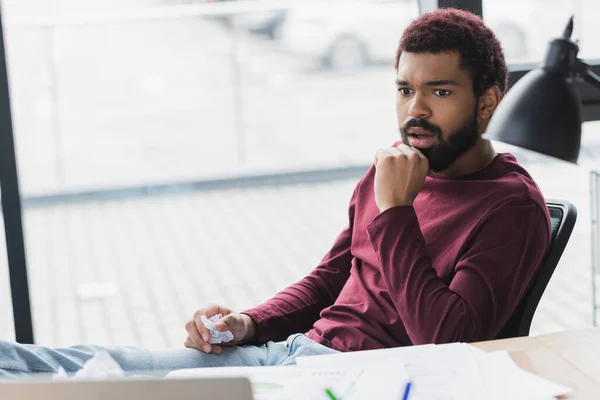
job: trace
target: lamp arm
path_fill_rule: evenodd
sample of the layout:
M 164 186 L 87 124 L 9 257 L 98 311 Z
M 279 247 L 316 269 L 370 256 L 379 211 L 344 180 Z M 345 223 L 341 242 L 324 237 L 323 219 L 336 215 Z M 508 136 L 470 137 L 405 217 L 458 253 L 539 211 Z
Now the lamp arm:
M 589 65 L 580 59 L 576 59 L 575 63 L 573 67 L 577 75 L 581 77 L 585 81 L 595 86 L 600 90 L 600 76 L 595 73 L 591 70 Z
M 588 72 L 583 77 L 586 82 L 590 83 L 600 89 L 600 76 L 596 74 L 588 68 Z

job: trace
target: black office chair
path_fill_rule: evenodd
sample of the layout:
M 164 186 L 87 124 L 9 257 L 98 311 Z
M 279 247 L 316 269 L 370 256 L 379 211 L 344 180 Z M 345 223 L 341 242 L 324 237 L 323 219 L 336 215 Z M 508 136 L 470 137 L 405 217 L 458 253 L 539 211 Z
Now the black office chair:
M 524 298 L 497 337 L 497 339 L 524 336 L 528 336 L 531 324 L 535 311 L 551 277 L 561 257 L 570 237 L 577 218 L 577 211 L 575 207 L 567 201 L 546 199 L 546 203 L 548 207 L 551 219 L 552 229 L 552 236 L 549 250 L 545 258 L 544 262 L 533 283 Z

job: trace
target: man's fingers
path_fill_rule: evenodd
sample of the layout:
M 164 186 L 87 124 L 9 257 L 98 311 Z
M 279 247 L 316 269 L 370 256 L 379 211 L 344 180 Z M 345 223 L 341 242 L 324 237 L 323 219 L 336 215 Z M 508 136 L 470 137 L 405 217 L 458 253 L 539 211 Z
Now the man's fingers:
M 378 163 L 385 159 L 398 157 L 404 155 L 408 157 L 415 156 L 418 154 L 412 150 L 413 149 L 403 144 L 400 144 L 396 147 L 389 147 L 385 149 L 380 149 L 376 152 L 375 159 L 375 165 L 377 166 Z
M 427 158 L 420 150 L 416 148 L 412 148 L 415 153 L 422 159 L 427 159 Z
M 199 318 L 194 318 L 194 321 L 197 331 L 202 338 L 204 342 L 208 342 L 210 339 L 210 333 L 209 331 L 201 320 L 200 316 Z
M 228 330 L 232 330 L 239 329 L 240 327 L 240 320 L 233 315 L 227 315 L 219 320 L 215 325 L 215 327 L 218 331 L 223 332 Z
M 207 316 L 207 314 L 204 310 L 198 310 L 194 315 L 193 321 L 194 321 L 196 328 L 198 332 L 202 337 L 205 342 L 208 342 L 210 338 L 210 333 L 209 331 L 204 324 L 201 319 L 201 316 Z M 211 315 L 209 314 L 208 314 L 209 317 Z
M 196 343 L 192 337 L 190 336 L 189 335 L 184 344 L 185 347 L 190 348 L 201 351 L 207 353 L 214 353 L 213 346 L 213 345 L 204 342 L 198 343 Z
M 209 354 L 221 354 L 222 350 L 222 349 L 219 345 L 215 345 L 205 344 L 202 348 L 201 350 L 206 353 Z
M 210 339 L 210 331 L 204 324 L 202 321 L 202 317 L 210 318 L 218 314 L 226 316 L 220 320 L 226 319 L 217 329 L 221 331 L 230 330 L 235 324 L 236 319 L 234 315 L 231 315 L 232 311 L 224 307 L 216 305 L 211 305 L 211 306 L 201 309 L 195 312 L 192 320 L 188 321 L 185 326 L 185 328 L 189 335 L 183 345 L 186 347 L 194 348 L 207 353 L 220 354 L 222 350 L 220 346 L 216 346 L 209 343 Z
M 188 336 L 184 343 L 184 347 L 189 348 L 198 349 L 193 341 L 190 336 Z
M 375 165 L 377 166 L 379 162 L 380 162 L 385 159 L 391 157 L 392 155 L 388 150 L 382 149 L 378 149 L 375 156 Z
M 206 343 L 210 340 L 210 333 L 208 329 L 204 325 L 201 320 L 201 316 L 206 316 L 204 317 L 209 318 L 219 314 L 226 316 L 230 315 L 233 312 L 229 309 L 218 305 L 211 305 L 211 306 L 198 310 L 194 315 L 194 322 L 195 320 L 197 330 Z
M 201 335 L 201 334 L 198 330 L 196 322 L 194 320 L 190 320 L 185 324 L 185 328 L 188 333 L 189 337 L 194 344 L 198 347 L 205 343 L 208 340 L 204 340 L 204 339 Z
M 212 305 L 207 308 L 203 309 L 203 314 L 208 318 L 209 318 L 215 315 L 220 314 L 224 316 L 231 314 L 233 312 L 231 310 L 225 307 L 217 305 Z
M 414 156 L 418 156 L 418 154 L 414 151 L 417 149 L 408 146 L 402 143 L 396 147 L 398 151 L 399 151 L 409 157 Z
M 221 345 L 212 345 L 208 343 L 204 343 L 203 345 L 199 346 L 194 342 L 190 336 L 188 336 L 184 343 L 185 348 L 190 348 L 201 351 L 208 354 L 214 354 L 218 355 L 222 353 L 222 349 Z
M 394 147 L 390 147 L 386 149 L 392 156 L 398 156 L 402 154 L 402 153 L 398 148 Z
M 230 330 L 230 329 L 227 324 L 221 321 L 220 321 L 216 323 L 215 326 L 216 329 L 221 332 L 226 332 L 224 331 Z
M 414 154 L 418 156 L 422 159 L 426 159 L 426 156 L 419 149 L 415 147 L 411 147 L 403 143 L 401 143 L 397 146 L 398 150 L 399 150 L 408 155 L 410 154 Z

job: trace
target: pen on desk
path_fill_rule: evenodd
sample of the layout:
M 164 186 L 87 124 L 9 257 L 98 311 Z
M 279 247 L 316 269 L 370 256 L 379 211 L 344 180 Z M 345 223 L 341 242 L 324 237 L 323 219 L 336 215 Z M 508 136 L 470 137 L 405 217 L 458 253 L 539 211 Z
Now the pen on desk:
M 412 385 L 410 381 L 409 380 L 406 384 L 404 392 L 402 398 L 402 400 L 408 400 L 408 398 L 410 391 Z
M 333 393 L 331 389 L 327 388 L 325 388 L 325 392 L 328 397 L 329 400 L 338 400 L 336 396 Z

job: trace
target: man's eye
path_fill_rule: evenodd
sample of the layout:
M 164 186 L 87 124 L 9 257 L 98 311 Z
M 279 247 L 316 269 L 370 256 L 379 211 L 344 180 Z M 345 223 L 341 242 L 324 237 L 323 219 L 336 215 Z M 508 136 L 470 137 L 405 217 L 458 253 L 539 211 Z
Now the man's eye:
M 399 92 L 403 95 L 405 96 L 410 94 L 411 92 L 409 88 L 408 88 L 402 87 L 404 88 L 398 88 L 398 92 Z
M 440 97 L 446 97 L 451 93 L 447 90 L 441 89 L 439 89 L 435 91 L 435 94 Z

